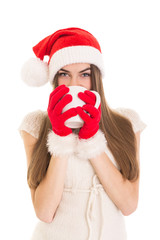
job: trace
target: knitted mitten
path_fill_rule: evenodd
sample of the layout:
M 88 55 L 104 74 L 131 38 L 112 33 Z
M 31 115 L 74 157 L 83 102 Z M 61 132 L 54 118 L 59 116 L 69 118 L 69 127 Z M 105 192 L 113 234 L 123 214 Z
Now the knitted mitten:
M 47 108 L 49 118 L 52 125 L 52 131 L 49 132 L 47 140 L 47 144 L 48 150 L 52 155 L 57 156 L 68 156 L 72 154 L 75 150 L 76 139 L 76 135 L 72 133 L 72 129 L 71 129 L 64 125 L 64 122 L 71 117 L 76 116 L 77 114 L 76 110 L 73 108 L 63 113 L 62 114 L 62 109 L 70 102 L 72 101 L 72 97 L 69 93 L 68 95 L 69 88 L 64 85 L 59 85 L 50 95 L 48 109 Z

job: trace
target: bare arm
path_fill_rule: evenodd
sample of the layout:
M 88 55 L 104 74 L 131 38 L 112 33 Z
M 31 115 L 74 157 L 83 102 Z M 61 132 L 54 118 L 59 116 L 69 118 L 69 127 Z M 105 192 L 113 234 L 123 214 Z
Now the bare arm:
M 102 154 L 95 158 L 90 159 L 90 161 L 94 168 L 105 190 L 109 196 L 115 204 L 121 211 L 125 216 L 126 216 L 130 214 L 136 210 L 138 202 L 139 188 L 139 179 L 135 180 L 137 181 L 132 182 L 128 180 L 124 180 L 121 173 L 120 172 L 114 165 L 106 154 L 107 153 L 102 153 Z M 137 159 L 139 163 L 139 152 L 140 136 L 140 132 L 136 132 L 137 144 Z
M 46 175 L 36 189 L 30 189 L 31 193 L 32 200 L 37 217 L 41 220 L 48 223 L 52 221 L 55 214 L 57 208 L 61 200 L 62 195 L 63 191 L 65 176 L 67 167 L 68 159 L 66 158 L 61 159 L 61 158 L 52 156 L 50 160 L 50 162 Z M 28 133 L 22 130 L 23 131 L 21 131 L 24 143 L 27 159 L 27 166 L 29 166 L 31 159 L 32 152 L 37 139 Z

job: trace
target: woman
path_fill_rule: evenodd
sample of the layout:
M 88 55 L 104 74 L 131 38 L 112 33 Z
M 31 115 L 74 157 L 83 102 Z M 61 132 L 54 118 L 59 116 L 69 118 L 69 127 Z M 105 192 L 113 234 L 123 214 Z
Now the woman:
M 53 87 L 53 91 L 50 95 L 47 111 L 45 112 L 39 110 L 26 115 L 19 129 L 24 142 L 26 152 L 28 167 L 28 184 L 30 188 L 34 208 L 37 216 L 40 220 L 32 236 L 32 240 L 46 240 L 50 239 L 59 240 L 86 240 L 122 240 L 127 239 L 123 215 L 127 216 L 136 210 L 138 202 L 139 182 L 139 156 L 140 134 L 145 127 L 145 125 L 141 120 L 136 112 L 130 109 L 121 108 L 114 110 L 109 107 L 105 99 L 102 81 L 104 70 L 101 50 L 98 42 L 93 35 L 83 29 L 75 28 L 67 28 L 58 31 L 47 37 L 38 43 L 33 49 L 37 59 L 33 59 L 26 63 L 22 71 L 23 80 L 28 84 L 34 86 L 40 86 L 44 84 L 49 80 Z M 87 90 L 83 93 L 79 93 L 77 96 L 85 102 L 83 107 L 73 108 L 62 114 L 62 108 L 72 101 L 68 86 L 84 86 Z M 72 129 L 65 126 L 65 122 L 68 118 L 78 115 L 83 119 L 84 123 L 80 129 Z M 95 102 L 95 94 L 89 90 L 95 90 L 100 94 L 101 100 L 101 105 L 97 110 L 94 106 Z M 46 55 L 50 56 L 47 64 L 43 60 Z M 90 117 L 86 112 L 90 113 Z

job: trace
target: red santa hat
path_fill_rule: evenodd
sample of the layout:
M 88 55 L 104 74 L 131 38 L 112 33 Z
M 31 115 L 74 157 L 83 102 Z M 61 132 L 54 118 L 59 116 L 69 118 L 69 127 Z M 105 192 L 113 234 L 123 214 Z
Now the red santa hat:
M 68 28 L 59 30 L 40 41 L 40 42 L 32 48 L 37 58 L 30 59 L 23 65 L 21 73 L 24 82 L 31 86 L 41 86 L 48 82 L 53 83 L 54 77 L 58 70 L 65 66 L 69 64 L 76 63 L 87 63 L 96 65 L 100 70 L 103 76 L 104 71 L 103 66 L 103 62 L 101 50 L 100 46 L 96 38 L 92 34 L 85 30 L 78 28 Z M 43 61 L 45 56 L 49 56 L 48 62 Z

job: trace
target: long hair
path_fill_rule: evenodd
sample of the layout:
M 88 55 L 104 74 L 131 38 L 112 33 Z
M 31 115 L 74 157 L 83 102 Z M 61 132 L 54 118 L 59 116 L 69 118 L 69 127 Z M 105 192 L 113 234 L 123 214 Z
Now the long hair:
M 103 132 L 106 138 L 109 148 L 117 163 L 124 178 L 133 181 L 137 179 L 139 175 L 139 168 L 136 156 L 136 138 L 130 120 L 109 107 L 105 98 L 101 74 L 99 70 L 96 66 L 91 64 L 91 90 L 95 90 L 100 94 L 101 100 L 101 118 L 99 126 Z M 36 143 L 32 154 L 32 158 L 28 169 L 27 178 L 28 184 L 30 188 L 36 188 L 45 176 L 50 160 L 51 156 L 47 150 L 46 144 L 48 132 L 52 127 L 49 119 L 47 114 L 46 115 L 41 126 L 39 137 Z M 58 74 L 56 74 L 53 83 L 53 90 L 58 86 Z

